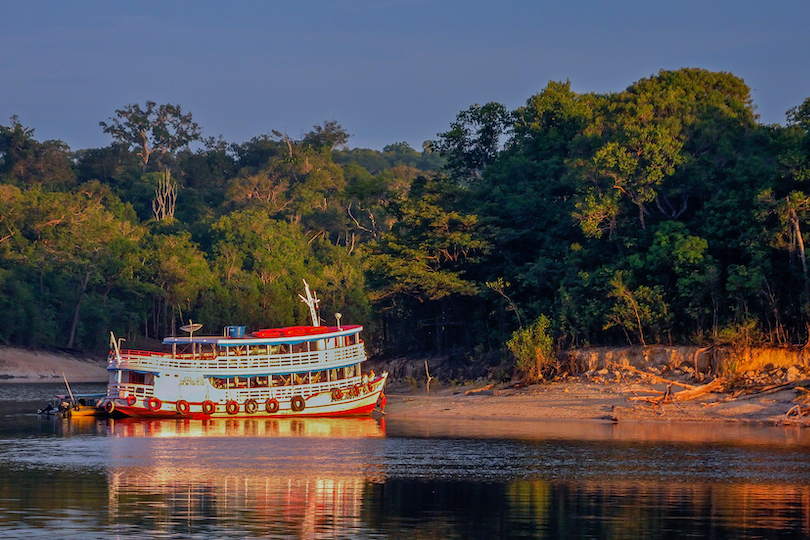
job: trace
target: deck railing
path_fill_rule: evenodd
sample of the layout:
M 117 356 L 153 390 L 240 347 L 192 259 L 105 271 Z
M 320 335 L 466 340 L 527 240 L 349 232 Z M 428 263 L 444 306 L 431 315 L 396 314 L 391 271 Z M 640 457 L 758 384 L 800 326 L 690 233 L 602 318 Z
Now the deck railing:
M 318 351 L 293 353 L 228 355 L 215 355 L 211 353 L 185 354 L 162 354 L 148 351 L 122 350 L 120 360 L 113 353 L 108 363 L 108 370 L 127 369 L 142 371 L 162 371 L 168 369 L 200 371 L 207 375 L 237 376 L 297 372 L 312 370 L 332 369 L 360 362 L 366 359 L 363 343 Z
M 128 383 L 113 383 L 108 385 L 107 392 L 107 398 L 125 398 L 129 396 L 136 396 L 136 398 L 148 398 L 154 396 L 154 386 Z

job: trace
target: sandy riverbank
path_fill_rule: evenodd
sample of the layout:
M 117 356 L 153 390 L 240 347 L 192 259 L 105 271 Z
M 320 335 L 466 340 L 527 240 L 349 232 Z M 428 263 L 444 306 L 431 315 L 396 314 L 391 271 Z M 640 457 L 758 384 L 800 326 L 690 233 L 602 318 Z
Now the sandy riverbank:
M 650 396 L 645 390 L 665 391 L 667 385 L 611 382 L 591 382 L 584 378 L 573 378 L 565 381 L 534 385 L 520 388 L 497 387 L 470 393 L 473 387 L 447 387 L 425 393 L 425 389 L 410 391 L 406 387 L 393 385 L 386 391 L 387 399 L 386 413 L 389 418 L 496 419 L 556 419 L 601 420 L 614 422 L 655 420 L 662 421 L 733 422 L 776 425 L 784 423 L 786 413 L 793 405 L 800 391 L 794 388 L 757 396 L 742 396 L 732 400 L 728 394 L 709 393 L 698 399 L 655 406 L 648 402 L 637 400 L 639 396 Z
M 105 382 L 109 379 L 106 367 L 106 361 L 103 359 L 44 351 L 38 351 L 16 348 L 0 347 L 0 383 L 61 382 L 63 373 L 69 382 Z

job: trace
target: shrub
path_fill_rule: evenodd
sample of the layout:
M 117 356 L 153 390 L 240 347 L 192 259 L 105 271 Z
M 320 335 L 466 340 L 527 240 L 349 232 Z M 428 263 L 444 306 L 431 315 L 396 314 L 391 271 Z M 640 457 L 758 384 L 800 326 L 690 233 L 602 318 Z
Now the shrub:
M 545 315 L 541 315 L 530 327 L 516 330 L 506 345 L 516 358 L 516 369 L 526 382 L 536 382 L 543 379 L 553 368 L 556 363 L 553 347 L 553 341 L 548 332 L 550 321 Z

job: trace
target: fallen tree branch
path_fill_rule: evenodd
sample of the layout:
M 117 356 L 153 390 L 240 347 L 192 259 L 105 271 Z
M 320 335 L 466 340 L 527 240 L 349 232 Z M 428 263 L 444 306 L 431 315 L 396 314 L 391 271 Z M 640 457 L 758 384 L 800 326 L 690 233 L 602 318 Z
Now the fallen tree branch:
M 623 369 L 648 377 L 654 381 L 666 384 L 670 384 L 681 387 L 687 389 L 693 390 L 699 387 L 671 380 L 651 374 L 651 373 L 639 370 L 630 366 L 611 363 L 612 366 Z
M 465 392 L 465 396 L 467 395 L 471 395 L 492 389 L 494 385 L 494 382 L 483 387 L 475 389 L 472 389 Z

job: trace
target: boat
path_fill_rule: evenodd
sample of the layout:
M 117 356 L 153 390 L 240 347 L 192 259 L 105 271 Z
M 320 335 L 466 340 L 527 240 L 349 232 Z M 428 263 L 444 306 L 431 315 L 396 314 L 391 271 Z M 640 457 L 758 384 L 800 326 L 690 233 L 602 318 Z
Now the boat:
M 104 416 L 104 410 L 98 406 L 100 401 L 105 398 L 105 393 L 93 393 L 91 394 L 74 394 L 68 395 L 60 394 L 54 395 L 58 403 L 58 412 L 64 417 L 93 416 Z
M 37 410 L 37 414 L 49 416 L 52 415 L 59 415 L 63 417 L 84 416 L 98 416 L 103 415 L 105 411 L 100 406 L 101 400 L 107 395 L 103 393 L 96 393 L 74 394 L 71 389 L 64 372 L 62 376 L 69 394 L 55 394 L 56 406 L 53 402 L 49 402 L 45 407 Z
M 383 391 L 388 374 L 362 373 L 362 363 L 367 359 L 361 333 L 362 325 L 341 325 L 341 314 L 335 314 L 336 326 L 322 326 L 317 310 L 318 300 L 304 280 L 306 296 L 298 295 L 310 310 L 312 325 L 262 329 L 246 334 L 244 326 L 227 326 L 220 335 L 199 335 L 199 322 L 186 325 L 189 336 L 164 338 L 164 351 L 126 350 L 111 332 L 111 349 L 108 359 L 109 381 L 106 394 L 98 405 L 109 414 L 139 417 L 177 417 L 200 418 L 235 417 L 294 417 L 367 416 L 372 414 L 379 400 L 384 408 Z

